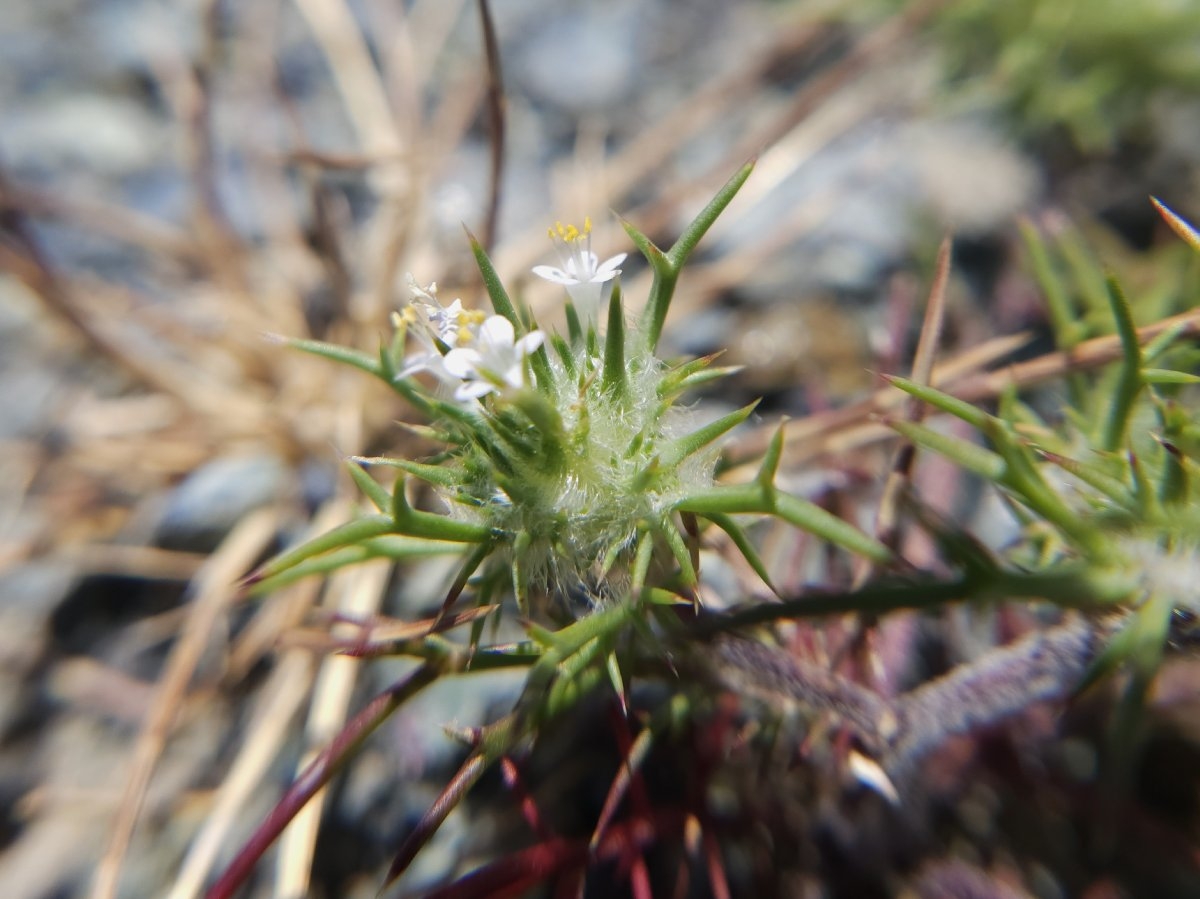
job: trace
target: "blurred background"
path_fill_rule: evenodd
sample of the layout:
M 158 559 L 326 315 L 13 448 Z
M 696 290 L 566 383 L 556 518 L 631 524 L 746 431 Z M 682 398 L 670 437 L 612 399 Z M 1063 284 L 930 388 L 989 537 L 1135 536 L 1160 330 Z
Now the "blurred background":
M 302 587 L 267 603 L 229 603 L 229 585 L 267 552 L 348 516 L 356 495 L 341 470 L 342 456 L 404 451 L 403 404 L 359 375 L 279 347 L 264 335 L 315 337 L 373 350 L 406 295 L 404 274 L 481 303 L 462 224 L 488 239 L 500 274 L 553 327 L 560 293 L 528 273 L 552 256 L 547 226 L 591 216 L 599 255 L 631 250 L 613 210 L 665 245 L 732 172 L 757 154 L 758 168 L 684 277 L 666 329 L 670 355 L 727 351 L 724 362 L 749 368 L 698 401 L 721 411 L 762 395 L 761 424 L 847 405 L 879 387 L 872 372 L 901 370 L 909 357 L 936 245 L 945 233 L 956 239 L 947 346 L 959 349 L 1022 330 L 1050 348 L 1044 309 L 1024 263 L 1017 221 L 1106 261 L 1133 291 L 1177 291 L 1184 258 L 1147 200 L 1152 193 L 1193 221 L 1200 215 L 1200 5 L 1188 0 L 963 0 L 951 2 L 756 0 L 494 0 L 504 117 L 497 131 L 478 4 L 457 0 L 5 0 L 0 20 L 0 893 L 9 899 L 102 896 L 92 877 L 121 863 L 118 896 L 191 896 L 263 816 L 307 749 L 395 674 L 386 664 L 354 666 L 330 687 L 313 652 L 290 652 L 288 634 L 317 607 L 404 616 L 427 606 L 447 572 L 433 563 L 406 576 Z M 446 685 L 393 720 L 326 801 L 324 829 L 280 850 L 284 858 L 255 882 L 253 896 L 373 896 L 398 839 L 425 808 L 459 757 L 438 723 L 478 724 L 514 683 Z M 452 817 L 411 876 L 414 890 L 469 862 L 497 823 L 465 811 Z M 796 478 L 846 475 L 823 444 L 798 455 Z M 226 785 L 248 741 L 263 749 L 237 791 Z M 631 258 L 622 275 L 628 297 L 645 296 L 643 268 Z M 223 810 L 211 852 L 196 854 L 194 837 Z M 149 785 L 128 847 L 121 830 L 147 777 Z

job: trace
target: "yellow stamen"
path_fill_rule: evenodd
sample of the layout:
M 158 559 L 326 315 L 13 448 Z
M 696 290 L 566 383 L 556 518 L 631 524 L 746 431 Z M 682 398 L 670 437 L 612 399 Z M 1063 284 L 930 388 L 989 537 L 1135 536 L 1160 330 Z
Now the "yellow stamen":
M 584 227 L 582 231 L 574 225 L 570 224 L 565 225 L 561 222 L 556 222 L 553 228 L 548 229 L 548 233 L 552 240 L 556 238 L 564 242 L 569 243 L 578 241 L 590 233 L 591 227 L 590 218 L 585 218 Z

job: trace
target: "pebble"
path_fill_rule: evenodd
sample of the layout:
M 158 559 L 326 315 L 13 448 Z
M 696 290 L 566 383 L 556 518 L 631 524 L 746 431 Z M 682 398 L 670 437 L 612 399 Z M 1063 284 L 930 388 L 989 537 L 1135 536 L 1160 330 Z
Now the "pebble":
M 264 453 L 217 457 L 187 476 L 174 490 L 167 501 L 156 531 L 156 544 L 167 548 L 197 551 L 211 550 L 230 529 L 248 512 L 284 498 L 294 486 L 294 477 L 289 467 L 276 455 Z

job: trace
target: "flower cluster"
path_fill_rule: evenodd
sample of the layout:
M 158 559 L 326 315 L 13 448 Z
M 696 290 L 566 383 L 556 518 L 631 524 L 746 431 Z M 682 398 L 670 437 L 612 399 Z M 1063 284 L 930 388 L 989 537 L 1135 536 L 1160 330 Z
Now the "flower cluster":
M 459 401 L 471 401 L 504 389 L 517 389 L 528 386 L 528 356 L 545 342 L 542 331 L 533 331 L 517 340 L 512 322 L 499 315 L 485 316 L 482 312 L 464 309 L 459 298 L 446 307 L 438 300 L 436 282 L 421 288 L 410 273 L 408 279 L 413 301 L 396 317 L 396 328 L 413 336 L 417 344 L 416 350 L 408 355 L 397 377 L 403 379 L 423 371 L 432 374 L 440 383 L 455 386 L 454 398 Z

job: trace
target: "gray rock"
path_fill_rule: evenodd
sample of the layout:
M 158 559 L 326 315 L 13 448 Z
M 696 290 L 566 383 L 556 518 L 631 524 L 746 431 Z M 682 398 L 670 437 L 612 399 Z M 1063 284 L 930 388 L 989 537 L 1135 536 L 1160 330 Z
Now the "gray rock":
M 189 475 L 174 491 L 167 502 L 156 530 L 156 541 L 164 547 L 201 549 L 211 548 L 249 511 L 279 500 L 287 495 L 295 479 L 289 467 L 275 455 L 259 453 L 222 457 L 212 460 Z
M 35 96 L 3 115 L 0 144 L 9 163 L 16 169 L 47 171 L 82 168 L 110 175 L 123 175 L 149 168 L 164 152 L 161 128 L 148 112 L 136 102 L 117 96 L 81 93 L 72 95 Z

